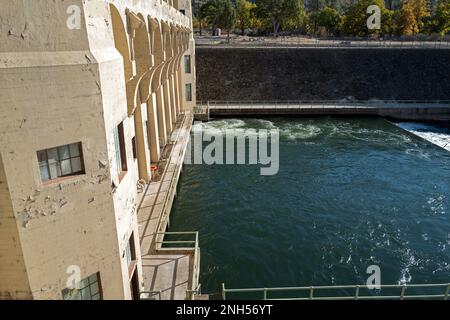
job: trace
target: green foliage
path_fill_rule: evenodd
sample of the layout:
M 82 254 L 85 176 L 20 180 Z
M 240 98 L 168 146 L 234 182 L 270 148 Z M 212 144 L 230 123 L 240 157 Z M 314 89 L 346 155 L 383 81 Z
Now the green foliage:
M 430 15 L 429 10 L 428 4 L 426 0 L 404 0 L 402 7 L 398 16 L 397 24 L 398 28 L 398 32 L 401 34 L 410 35 L 419 33 L 424 31 L 426 18 Z
M 254 26 L 251 24 L 255 23 L 255 16 L 254 11 L 256 7 L 256 5 L 246 0 L 237 0 L 236 5 L 236 10 L 237 20 L 242 34 L 244 34 L 244 30 L 249 27 L 250 27 Z
M 381 27 L 388 16 L 387 9 L 386 10 L 383 0 L 361 0 L 356 3 L 350 6 L 347 11 L 344 20 L 342 28 L 343 33 L 348 35 L 359 36 L 366 36 L 370 34 L 380 34 L 382 30 L 369 30 L 367 27 L 367 20 L 371 14 L 367 14 L 367 8 L 372 5 L 375 5 L 379 7 L 381 12 Z
M 274 35 L 276 36 L 281 26 L 285 23 L 286 19 L 294 18 L 299 16 L 302 12 L 303 8 L 303 4 L 301 0 L 256 0 L 256 11 L 259 18 L 272 25 Z
M 307 20 L 306 13 L 302 10 L 300 13 L 294 16 L 291 16 L 286 18 L 281 26 L 282 30 L 289 31 L 305 32 L 305 28 Z
M 234 28 L 236 21 L 236 13 L 235 9 L 230 0 L 210 0 L 201 7 L 201 15 L 206 22 L 211 25 L 213 29 L 218 28 L 223 28 L 229 31 Z
M 330 7 L 325 7 L 319 11 L 317 17 L 318 25 L 323 27 L 326 29 L 327 33 L 332 33 L 330 34 L 336 35 L 339 31 L 342 20 L 341 16 L 337 10 Z
M 231 0 L 210 0 L 201 8 L 199 16 L 201 20 L 195 24 L 202 26 L 199 22 L 203 21 L 214 29 L 219 28 L 226 29 L 229 33 L 237 23 L 243 35 L 245 28 L 272 30 L 275 37 L 280 30 L 289 31 L 299 31 L 306 34 L 316 34 L 319 26 L 325 28 L 326 32 L 333 35 L 367 36 L 373 34 L 408 35 L 422 33 L 438 33 L 442 35 L 450 34 L 450 0 L 256 0 L 254 4 L 248 0 L 236 0 L 236 8 L 232 5 Z M 367 25 L 367 20 L 373 13 L 367 13 L 367 8 L 371 5 L 377 5 L 381 12 L 381 30 L 368 30 Z
M 221 0 L 222 4 L 222 8 L 221 13 L 219 16 L 218 22 L 218 26 L 221 28 L 227 29 L 229 33 L 230 29 L 233 29 L 236 23 L 236 12 L 235 8 L 231 2 L 230 0 Z
M 432 16 L 431 16 L 427 25 L 427 31 L 430 33 L 438 33 L 442 35 L 449 34 L 450 32 L 450 0 L 438 0 L 435 11 Z

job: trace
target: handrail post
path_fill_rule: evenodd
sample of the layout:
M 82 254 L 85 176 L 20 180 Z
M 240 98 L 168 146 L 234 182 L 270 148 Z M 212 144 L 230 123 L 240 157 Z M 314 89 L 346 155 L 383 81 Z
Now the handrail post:
M 309 299 L 312 300 L 313 298 L 313 294 L 314 288 L 312 285 L 310 288 L 310 294 Z
M 448 284 L 446 288 L 445 293 L 444 300 L 448 300 L 450 289 L 450 284 Z
M 358 300 L 359 296 L 360 285 L 357 285 L 356 288 L 355 296 L 355 300 Z
M 404 300 L 404 296 L 406 288 L 406 284 L 405 286 L 404 284 L 401 290 L 400 300 Z
M 225 283 L 222 283 L 222 300 L 226 300 Z
M 263 300 L 267 300 L 267 288 L 264 288 Z

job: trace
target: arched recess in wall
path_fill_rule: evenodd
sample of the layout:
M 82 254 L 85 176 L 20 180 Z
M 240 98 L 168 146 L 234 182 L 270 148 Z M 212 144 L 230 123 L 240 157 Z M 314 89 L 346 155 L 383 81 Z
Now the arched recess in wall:
M 163 36 L 160 24 L 158 20 L 149 18 L 149 23 L 151 30 L 151 34 L 152 40 L 151 38 L 152 48 L 152 54 L 154 55 L 154 59 L 155 65 L 159 65 L 160 64 L 164 61 L 163 40 Z
M 142 27 L 135 29 L 135 36 L 134 45 L 136 66 L 137 70 L 137 74 L 138 76 L 148 71 L 151 66 L 151 57 L 150 40 L 149 35 L 145 22 Z M 140 14 L 137 16 L 144 21 L 145 21 L 144 17 Z
M 110 9 L 114 40 L 115 46 L 123 58 L 124 68 L 125 81 L 131 80 L 132 76 L 132 65 L 130 57 L 130 52 L 128 40 L 126 30 L 121 16 L 117 8 L 112 4 L 110 4 Z
M 143 25 L 135 30 L 134 49 L 134 53 L 136 63 L 137 77 L 141 79 L 141 78 L 146 77 L 152 67 L 152 58 L 151 53 L 150 38 L 145 21 L 147 20 L 140 14 L 137 16 L 144 21 Z M 148 82 L 143 79 L 142 78 L 140 87 L 141 102 L 147 101 L 149 94 L 149 89 Z
M 173 53 L 172 48 L 172 44 L 171 25 L 163 21 L 162 23 L 163 43 L 166 59 L 167 60 L 172 57 Z
M 157 19 L 154 19 L 148 16 L 148 25 L 150 40 L 150 50 L 153 57 L 153 62 L 152 66 L 148 72 L 144 76 L 141 82 L 140 87 L 140 93 L 142 98 L 146 97 L 148 99 L 151 93 L 156 91 L 159 87 L 160 83 L 160 78 L 161 70 L 163 66 L 164 62 L 164 53 L 162 45 L 162 35 L 160 25 Z

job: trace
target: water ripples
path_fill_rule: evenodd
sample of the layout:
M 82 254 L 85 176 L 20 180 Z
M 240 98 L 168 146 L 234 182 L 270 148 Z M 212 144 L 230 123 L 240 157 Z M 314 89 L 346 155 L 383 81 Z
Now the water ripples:
M 366 268 L 372 264 L 380 265 L 383 284 L 406 283 L 448 282 L 450 258 L 450 156 L 446 151 L 412 135 L 381 119 L 273 119 L 225 119 L 196 125 L 209 133 L 252 129 L 280 129 L 280 170 L 277 176 L 260 177 L 258 167 L 245 165 L 185 165 L 172 215 L 172 231 L 199 230 L 202 252 L 202 267 L 201 282 L 206 291 L 215 291 L 223 281 L 230 287 L 296 286 L 364 283 L 367 278 Z

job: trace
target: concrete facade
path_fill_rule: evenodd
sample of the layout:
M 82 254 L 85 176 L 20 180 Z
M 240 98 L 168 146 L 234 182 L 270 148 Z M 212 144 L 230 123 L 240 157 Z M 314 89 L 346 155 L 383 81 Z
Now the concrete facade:
M 142 268 L 136 212 L 139 180 L 141 185 L 151 181 L 151 163 L 156 162 L 177 117 L 195 105 L 195 74 L 185 74 L 184 57 L 188 54 L 195 71 L 195 45 L 193 37 L 190 0 L 68 0 L 20 0 L 16 1 L 0 0 L 0 299 L 63 299 L 62 292 L 71 284 L 98 273 L 102 299 L 130 299 L 137 296 L 133 288 L 142 289 Z M 75 143 L 81 143 L 82 172 L 43 181 L 36 152 Z M 192 86 L 192 101 L 185 101 L 186 83 Z M 127 259 L 127 246 L 133 247 L 132 264 Z M 119 153 L 122 161 L 121 169 L 116 160 Z M 115 131 L 122 132 L 118 141 Z

